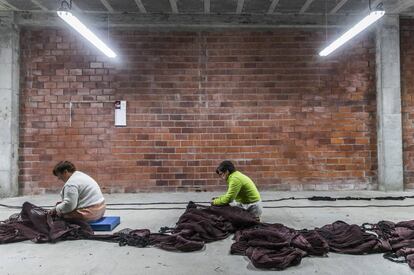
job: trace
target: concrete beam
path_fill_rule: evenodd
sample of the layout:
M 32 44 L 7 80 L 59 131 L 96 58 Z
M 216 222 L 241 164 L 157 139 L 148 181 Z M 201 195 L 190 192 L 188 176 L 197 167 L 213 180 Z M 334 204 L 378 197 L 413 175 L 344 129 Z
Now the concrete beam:
M 315 0 L 307 0 L 302 7 L 299 12 L 301 14 L 305 13 L 306 11 L 313 2 Z
M 269 14 L 273 14 L 275 9 L 278 4 L 280 0 L 270 0 L 272 1 L 270 5 L 267 13 Z
M 147 10 L 145 8 L 144 3 L 143 5 L 141 0 L 135 0 L 135 4 L 137 4 L 138 8 L 141 13 L 147 13 Z
M 171 8 L 172 13 L 174 14 L 178 14 L 178 9 L 177 5 L 176 0 L 169 0 Z
M 397 14 L 401 13 L 407 10 L 413 6 L 414 6 L 414 0 L 405 0 L 407 1 L 402 1 L 396 4 L 393 10 L 392 9 L 392 13 Z
M 135 2 L 139 9 L 141 13 L 147 13 L 147 12 L 144 5 L 143 4 L 141 0 L 135 0 Z
M 0 0 L 0 3 L 9 8 L 13 10 L 18 11 L 19 9 L 11 4 L 6 0 Z
M 237 1 L 236 14 L 241 14 L 243 9 L 244 4 L 244 0 L 239 0 Z
M 414 0 L 386 0 L 388 1 L 380 0 L 374 0 L 376 1 L 372 1 L 371 6 L 372 10 L 376 8 L 378 4 L 382 3 L 383 4 L 383 8 L 387 14 L 394 14 L 394 15 L 398 14 L 411 7 L 414 5 Z
M 378 170 L 378 179 L 379 189 L 385 191 L 396 191 L 403 190 L 403 158 L 401 100 L 400 73 L 399 19 L 398 15 L 385 15 L 378 24 L 376 36 L 376 54 L 377 96 L 377 126 Z
M 135 14 L 115 14 L 109 15 L 109 26 L 121 28 L 145 28 L 196 29 L 237 28 L 255 28 L 260 29 L 292 27 L 309 28 L 334 28 L 347 26 L 349 22 L 353 22 L 361 17 L 360 15 L 346 15 L 342 14 L 318 16 L 307 14 L 295 14 L 261 15 L 257 14 L 253 15 L 242 15 L 228 14 L 224 15 L 210 14 L 198 14 L 194 15 L 188 14 L 141 14 L 138 16 Z M 16 15 L 16 22 L 22 26 L 36 26 L 41 27 L 48 26 L 52 26 L 60 27 L 64 25 L 55 13 L 18 12 Z M 82 21 L 93 27 L 108 27 L 108 14 L 91 14 L 83 14 Z
M 329 13 L 329 14 L 333 14 L 337 13 L 338 10 L 342 8 L 342 6 L 346 4 L 349 1 L 347 0 L 341 0 Z
M 210 12 L 210 0 L 204 0 L 204 12 L 205 14 L 209 14 Z
M 38 0 L 31 0 L 31 2 L 40 8 L 44 11 L 48 11 L 48 8 L 47 8 L 41 4 Z
M 14 23 L 14 16 L 13 12 L 3 13 L 0 13 L 0 30 L 1 34 L 0 39 L 0 130 L 0 197 L 16 196 L 18 193 L 18 157 L 19 135 L 19 29 Z
M 114 11 L 114 10 L 107 0 L 100 0 L 102 4 L 103 5 L 104 5 L 107 10 L 111 13 L 115 12 Z

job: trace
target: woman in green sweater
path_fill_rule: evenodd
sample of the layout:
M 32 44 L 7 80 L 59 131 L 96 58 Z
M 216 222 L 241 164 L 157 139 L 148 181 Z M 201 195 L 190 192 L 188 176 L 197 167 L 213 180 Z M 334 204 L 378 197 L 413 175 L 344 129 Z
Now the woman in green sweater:
M 255 216 L 259 220 L 262 213 L 261 198 L 256 186 L 252 180 L 247 176 L 236 170 L 234 164 L 230 161 L 224 161 L 217 167 L 216 172 L 222 179 L 226 181 L 228 185 L 228 189 L 226 193 L 212 200 L 212 205 L 218 206 L 223 205 L 228 205 L 235 201 L 235 203 L 231 205 L 240 207 L 246 210 Z

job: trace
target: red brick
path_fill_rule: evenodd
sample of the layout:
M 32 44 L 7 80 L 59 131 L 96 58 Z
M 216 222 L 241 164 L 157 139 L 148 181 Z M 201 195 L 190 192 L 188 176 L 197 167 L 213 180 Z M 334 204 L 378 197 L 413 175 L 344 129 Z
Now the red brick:
M 59 190 L 59 184 L 49 173 L 59 159 L 69 159 L 98 180 L 105 192 L 174 191 L 190 191 L 204 186 L 209 190 L 225 190 L 225 184 L 215 175 L 215 167 L 224 159 L 231 159 L 261 186 L 286 190 L 304 186 L 309 190 L 316 189 L 372 188 L 376 186 L 376 134 L 375 69 L 371 64 L 375 63 L 373 33 L 357 40 L 339 54 L 329 59 L 320 59 L 316 54 L 324 38 L 318 31 L 293 29 L 264 32 L 174 32 L 147 32 L 113 31 L 112 35 L 120 44 L 120 50 L 125 58 L 123 64 L 113 64 L 107 58 L 85 49 L 85 42 L 69 31 L 48 29 L 42 30 L 22 29 L 21 50 L 32 55 L 22 55 L 22 75 L 28 75 L 21 85 L 21 136 L 20 165 L 26 169 L 19 179 L 22 192 L 34 194 L 48 190 Z M 114 127 L 114 104 L 116 100 L 127 100 L 127 127 Z M 73 104 L 71 126 L 69 126 L 69 101 L 94 101 L 98 103 Z M 414 117 L 414 107 L 406 106 L 406 111 Z M 405 137 L 411 142 L 412 132 L 407 131 Z M 200 35 L 208 42 L 199 45 Z M 208 52 L 208 56 L 202 55 L 200 48 Z M 407 76 L 412 75 L 412 64 L 409 68 Z M 413 95 L 406 102 L 414 104 Z M 409 47 L 411 40 L 403 44 Z M 404 158 L 410 160 L 411 154 Z

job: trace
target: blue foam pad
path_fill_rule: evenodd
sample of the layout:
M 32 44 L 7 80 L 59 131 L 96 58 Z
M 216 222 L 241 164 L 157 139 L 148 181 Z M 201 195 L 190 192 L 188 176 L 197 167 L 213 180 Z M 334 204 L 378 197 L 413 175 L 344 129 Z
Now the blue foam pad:
M 120 217 L 118 216 L 105 216 L 100 219 L 96 221 L 90 222 L 89 223 L 89 224 L 94 231 L 112 231 L 116 226 L 120 224 Z

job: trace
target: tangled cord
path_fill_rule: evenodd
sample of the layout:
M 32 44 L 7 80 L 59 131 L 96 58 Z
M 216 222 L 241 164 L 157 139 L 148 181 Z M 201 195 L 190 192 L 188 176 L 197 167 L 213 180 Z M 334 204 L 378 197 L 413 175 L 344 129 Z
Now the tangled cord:
M 393 233 L 392 235 L 393 230 L 394 232 L 395 226 L 388 223 L 384 221 L 381 221 L 377 223 L 376 228 L 381 234 L 380 236 L 384 239 L 388 239 L 388 238 L 392 237 Z
M 149 244 L 149 240 L 144 238 L 138 237 L 133 237 L 126 235 L 124 236 L 120 236 L 119 242 L 119 246 L 126 246 L 126 245 L 130 246 L 134 246 L 142 248 L 147 246 Z
M 387 252 L 383 254 L 383 257 L 388 260 L 397 263 L 407 263 L 407 261 L 406 257 L 402 256 L 398 256 L 396 253 L 392 252 Z
M 142 248 L 148 246 L 150 241 L 149 242 L 149 238 L 136 235 L 132 234 L 122 233 L 120 233 L 118 242 L 119 246 L 126 246 L 126 245 L 130 246 L 134 246 Z
M 175 229 L 176 228 L 165 226 L 164 226 L 159 229 L 159 233 L 164 234 L 168 233 L 172 233 Z

